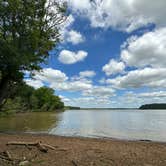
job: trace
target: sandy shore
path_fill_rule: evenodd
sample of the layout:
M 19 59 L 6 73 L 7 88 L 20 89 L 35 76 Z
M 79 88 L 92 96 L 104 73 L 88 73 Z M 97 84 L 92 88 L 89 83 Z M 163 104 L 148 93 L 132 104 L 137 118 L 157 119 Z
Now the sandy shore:
M 0 134 L 0 152 L 7 151 L 11 154 L 12 158 L 17 159 L 20 161 L 25 160 L 29 161 L 29 166 L 166 166 L 166 143 L 145 142 L 137 141 L 128 141 L 99 139 L 81 138 L 75 138 L 55 136 L 43 135 L 21 134 Z M 32 142 L 41 141 L 44 143 L 49 144 L 57 148 L 54 150 L 49 149 L 47 153 L 43 153 L 36 147 L 23 146 L 17 145 L 7 145 L 5 144 L 10 141 L 28 141 Z M 13 162 L 0 159 L 0 166 L 16 165 L 18 166 L 18 162 Z

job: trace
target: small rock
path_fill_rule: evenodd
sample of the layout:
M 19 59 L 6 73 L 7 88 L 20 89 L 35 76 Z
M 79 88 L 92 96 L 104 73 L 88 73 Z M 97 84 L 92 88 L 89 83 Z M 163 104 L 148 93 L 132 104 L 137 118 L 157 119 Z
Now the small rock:
M 19 166 L 25 166 L 29 164 L 29 161 L 21 161 L 19 164 Z

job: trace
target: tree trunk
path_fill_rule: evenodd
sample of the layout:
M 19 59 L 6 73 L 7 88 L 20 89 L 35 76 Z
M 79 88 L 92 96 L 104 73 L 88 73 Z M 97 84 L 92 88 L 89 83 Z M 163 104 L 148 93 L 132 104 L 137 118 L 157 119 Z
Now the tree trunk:
M 2 111 L 2 107 L 4 104 L 10 93 L 10 81 L 9 77 L 3 77 L 3 76 L 2 74 L 2 79 L 0 81 L 0 111 Z

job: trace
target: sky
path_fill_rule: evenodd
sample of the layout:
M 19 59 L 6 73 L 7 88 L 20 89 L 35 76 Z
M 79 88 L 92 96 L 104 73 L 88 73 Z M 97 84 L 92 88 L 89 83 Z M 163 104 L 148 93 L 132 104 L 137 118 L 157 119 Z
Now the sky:
M 43 70 L 39 72 L 35 72 L 33 78 L 25 79 L 26 83 L 37 89 L 43 86 L 46 86 L 54 89 L 56 95 L 59 95 L 66 105 L 83 107 L 110 108 L 137 108 L 143 104 L 154 103 L 165 103 L 166 99 L 166 22 L 165 18 L 166 14 L 166 0 L 160 0 L 156 1 L 150 0 L 85 0 L 80 1 L 76 0 L 67 0 L 68 8 L 68 17 L 65 23 L 61 26 L 60 31 L 62 42 L 49 52 L 49 56 L 47 64 L 41 64 Z M 61 2 L 64 0 L 58 0 Z

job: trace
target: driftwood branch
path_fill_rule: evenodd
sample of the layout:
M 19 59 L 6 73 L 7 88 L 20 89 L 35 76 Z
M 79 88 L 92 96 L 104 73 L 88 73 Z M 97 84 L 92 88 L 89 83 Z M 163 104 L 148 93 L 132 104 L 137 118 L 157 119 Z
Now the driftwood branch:
M 5 155 L 0 155 L 0 158 L 4 160 L 13 161 L 7 157 L 3 156 Z
M 56 150 L 56 148 L 50 145 L 46 144 L 42 144 L 43 146 L 52 150 Z
M 6 150 L 4 153 L 9 159 L 10 160 L 12 160 L 12 157 L 10 153 L 8 153 L 10 152 Z
M 35 146 L 41 151 L 47 153 L 48 149 L 55 150 L 56 150 L 56 148 L 52 146 L 47 144 L 43 144 L 40 142 L 17 142 L 11 141 L 13 142 L 8 142 L 7 145 L 18 145 L 31 146 Z
M 8 152 L 10 151 L 5 151 L 0 154 L 0 158 L 5 160 L 12 161 L 13 161 L 13 160 L 10 153 Z
M 74 166 L 78 166 L 76 162 L 76 161 L 73 160 L 71 161 Z
M 13 142 L 9 142 L 5 145 L 20 145 L 31 146 L 35 146 L 39 143 L 37 142 L 17 142 L 11 141 Z

